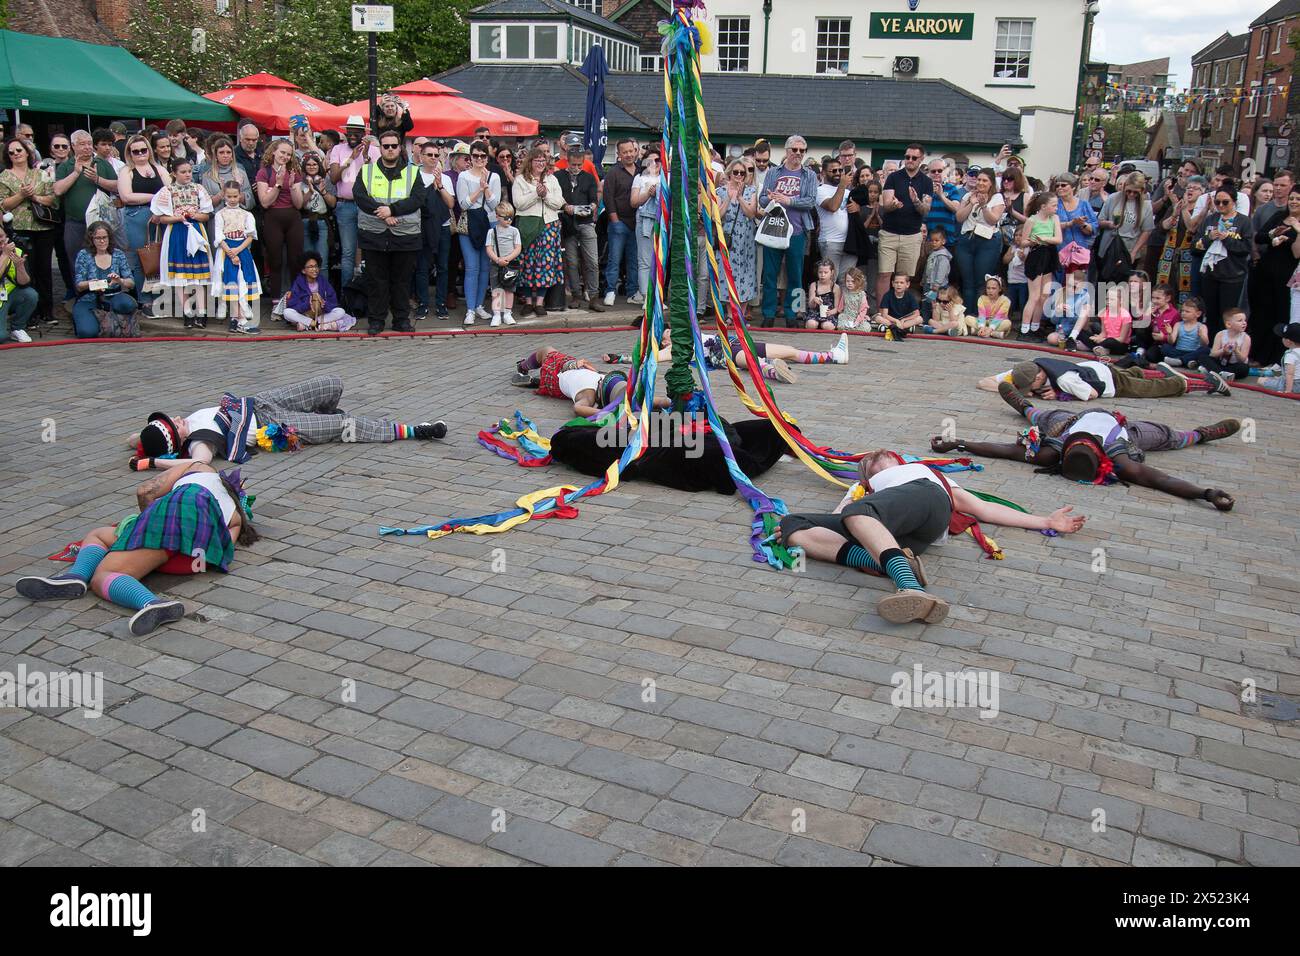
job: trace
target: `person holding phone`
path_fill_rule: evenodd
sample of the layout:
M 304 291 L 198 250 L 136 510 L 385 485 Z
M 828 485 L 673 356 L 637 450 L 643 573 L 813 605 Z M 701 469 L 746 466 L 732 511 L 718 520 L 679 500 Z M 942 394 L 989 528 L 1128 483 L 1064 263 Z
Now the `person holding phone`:
M 31 337 L 26 331 L 27 324 L 38 306 L 39 296 L 32 286 L 25 258 L 21 250 L 6 232 L 0 231 L 0 343 L 10 339 L 16 342 L 31 343 Z
M 94 222 L 83 233 L 83 247 L 77 254 L 74 271 L 75 287 L 78 297 L 73 308 L 73 322 L 77 338 L 92 338 L 100 336 L 100 327 L 94 310 L 110 311 L 119 315 L 130 315 L 139 307 L 132 294 L 134 283 L 129 265 L 123 252 L 115 246 L 111 230 L 105 222 Z
M 360 115 L 351 115 L 347 120 L 345 127 L 345 141 L 332 149 L 328 158 L 329 177 L 336 187 L 337 200 L 334 211 L 339 234 L 341 261 L 341 289 L 346 290 L 356 269 L 358 238 L 358 209 L 353 197 L 354 185 L 363 166 L 380 158 L 380 150 L 376 138 L 366 135 L 366 123 Z

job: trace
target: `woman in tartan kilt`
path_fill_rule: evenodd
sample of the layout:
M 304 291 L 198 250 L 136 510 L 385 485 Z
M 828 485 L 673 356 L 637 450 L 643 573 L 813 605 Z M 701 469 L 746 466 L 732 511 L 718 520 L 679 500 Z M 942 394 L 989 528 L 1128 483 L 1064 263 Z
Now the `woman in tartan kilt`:
M 220 473 L 204 463 L 190 462 L 178 465 L 140 485 L 136 494 L 141 513 L 127 518 L 116 527 L 104 526 L 91 531 L 81 543 L 71 569 L 51 577 L 27 576 L 16 583 L 17 593 L 32 600 L 75 599 L 92 590 L 107 600 L 133 612 L 128 624 L 129 633 L 140 637 L 185 615 L 183 602 L 158 597 L 140 582 L 148 573 L 193 574 L 212 568 L 227 572 L 237 544 L 247 546 L 259 539 L 252 524 L 251 497 L 244 492 L 238 469 Z

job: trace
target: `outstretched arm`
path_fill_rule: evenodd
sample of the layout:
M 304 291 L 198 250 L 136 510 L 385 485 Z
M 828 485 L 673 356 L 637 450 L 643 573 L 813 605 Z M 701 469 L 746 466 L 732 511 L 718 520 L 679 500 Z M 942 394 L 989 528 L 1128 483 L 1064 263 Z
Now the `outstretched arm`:
M 953 498 L 958 510 L 979 520 L 1003 526 L 1036 530 L 1052 530 L 1062 533 L 1072 533 L 1081 529 L 1086 520 L 1085 516 L 1071 515 L 1072 506 L 1065 506 L 1046 516 L 1028 514 L 998 503 L 985 501 L 961 488 L 953 487 Z
M 1031 464 L 1042 466 L 1052 466 L 1058 461 L 1059 455 L 1053 448 L 1041 447 L 1036 455 L 1027 458 L 1024 446 L 1016 443 L 998 443 L 946 440 L 937 436 L 931 439 L 931 449 L 935 452 L 949 452 L 954 451 L 985 457 L 1016 461 L 1026 461 Z
M 1208 500 L 1220 511 L 1229 511 L 1235 502 L 1232 496 L 1221 490 L 1199 487 L 1185 480 L 1175 477 L 1148 465 L 1133 461 L 1127 454 L 1115 457 L 1116 474 L 1124 481 L 1156 490 L 1188 500 Z
M 202 463 L 188 461 L 179 463 L 165 472 L 150 479 L 138 486 L 136 494 L 139 508 L 143 511 L 146 506 L 171 491 L 175 483 L 185 474 L 192 471 L 213 471 L 212 468 Z

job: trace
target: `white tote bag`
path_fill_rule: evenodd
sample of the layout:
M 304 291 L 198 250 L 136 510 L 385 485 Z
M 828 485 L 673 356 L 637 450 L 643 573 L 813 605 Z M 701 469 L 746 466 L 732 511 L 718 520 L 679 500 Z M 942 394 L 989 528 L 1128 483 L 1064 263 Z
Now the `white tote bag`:
M 774 203 L 763 215 L 758 225 L 755 237 L 756 243 L 769 248 L 778 249 L 788 249 L 793 232 L 793 226 L 784 208 L 780 205 Z

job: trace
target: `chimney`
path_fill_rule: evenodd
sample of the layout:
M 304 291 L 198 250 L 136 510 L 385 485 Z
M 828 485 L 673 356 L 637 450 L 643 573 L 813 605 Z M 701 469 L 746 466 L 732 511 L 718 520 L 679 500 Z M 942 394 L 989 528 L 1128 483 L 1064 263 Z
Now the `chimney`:
M 128 26 L 131 14 L 131 5 L 130 0 L 93 0 L 96 18 L 103 23 L 109 32 L 119 39 L 126 39 L 128 31 Z

